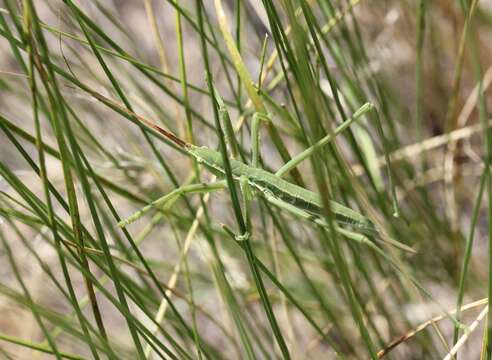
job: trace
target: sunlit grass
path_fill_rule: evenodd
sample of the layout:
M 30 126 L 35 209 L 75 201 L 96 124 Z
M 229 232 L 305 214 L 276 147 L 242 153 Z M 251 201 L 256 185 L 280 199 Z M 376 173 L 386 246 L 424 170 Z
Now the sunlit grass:
M 0 140 L 0 201 L 2 257 L 0 351 L 5 358 L 114 359 L 346 358 L 350 359 L 478 357 L 490 359 L 492 318 L 487 312 L 487 297 L 492 291 L 491 233 L 490 119 L 488 106 L 490 9 L 476 0 L 452 2 L 271 0 L 256 1 L 146 0 L 129 2 L 5 0 L 0 4 Z M 202 157 L 189 144 L 206 147 L 214 162 Z M 256 166 L 285 180 L 281 183 L 255 170 Z M 238 162 L 249 165 L 239 175 Z

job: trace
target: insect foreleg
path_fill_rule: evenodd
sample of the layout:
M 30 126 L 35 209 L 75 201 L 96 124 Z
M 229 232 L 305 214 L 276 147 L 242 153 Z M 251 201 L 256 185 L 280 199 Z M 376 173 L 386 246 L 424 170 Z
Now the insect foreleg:
M 186 185 L 176 189 L 169 193 L 153 201 L 144 207 L 127 218 L 119 222 L 117 226 L 123 227 L 139 219 L 148 212 L 153 209 L 160 210 L 162 211 L 164 207 L 170 207 L 179 197 L 179 196 L 191 193 L 204 193 L 216 191 L 223 189 L 227 187 L 225 180 L 220 181 L 211 183 L 203 183 Z

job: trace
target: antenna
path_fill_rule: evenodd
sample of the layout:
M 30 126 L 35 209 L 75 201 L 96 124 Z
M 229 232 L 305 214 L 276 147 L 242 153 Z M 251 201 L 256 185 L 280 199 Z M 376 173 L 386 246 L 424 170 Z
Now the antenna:
M 168 131 L 151 121 L 137 114 L 118 103 L 94 91 L 89 91 L 96 99 L 107 105 L 116 109 L 121 112 L 126 114 L 130 116 L 140 123 L 145 125 L 151 128 L 159 133 L 174 143 L 178 146 L 182 148 L 188 148 L 192 145 L 177 137 L 173 132 Z

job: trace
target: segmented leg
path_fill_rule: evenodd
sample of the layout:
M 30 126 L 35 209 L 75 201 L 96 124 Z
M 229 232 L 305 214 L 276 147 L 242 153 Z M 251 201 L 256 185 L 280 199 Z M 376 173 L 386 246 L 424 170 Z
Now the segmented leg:
M 227 187 L 225 180 L 220 181 L 211 183 L 203 183 L 186 185 L 176 189 L 169 193 L 153 201 L 144 207 L 127 218 L 119 222 L 117 226 L 123 227 L 139 219 L 148 212 L 153 209 L 162 210 L 165 206 L 170 207 L 179 197 L 179 196 L 191 193 L 206 193 L 221 190 Z
M 262 114 L 257 112 L 252 116 L 251 133 L 251 138 L 252 160 L 252 164 L 255 168 L 259 166 L 260 146 L 260 139 L 259 135 L 260 127 L 260 121 L 270 121 L 270 120 L 267 114 Z

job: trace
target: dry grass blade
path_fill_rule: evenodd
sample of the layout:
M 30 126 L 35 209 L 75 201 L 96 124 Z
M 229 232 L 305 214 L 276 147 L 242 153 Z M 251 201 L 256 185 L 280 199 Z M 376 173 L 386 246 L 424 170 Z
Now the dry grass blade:
M 378 358 L 382 358 L 401 344 L 412 338 L 420 332 L 427 328 L 429 326 L 446 318 L 444 315 L 434 316 L 432 319 L 426 321 L 419 325 L 414 329 L 394 340 L 382 350 L 378 351 Z M 488 303 L 488 300 L 485 298 L 462 306 L 461 311 L 465 311 L 479 307 Z M 450 311 L 451 314 L 456 314 L 457 310 L 455 309 Z

